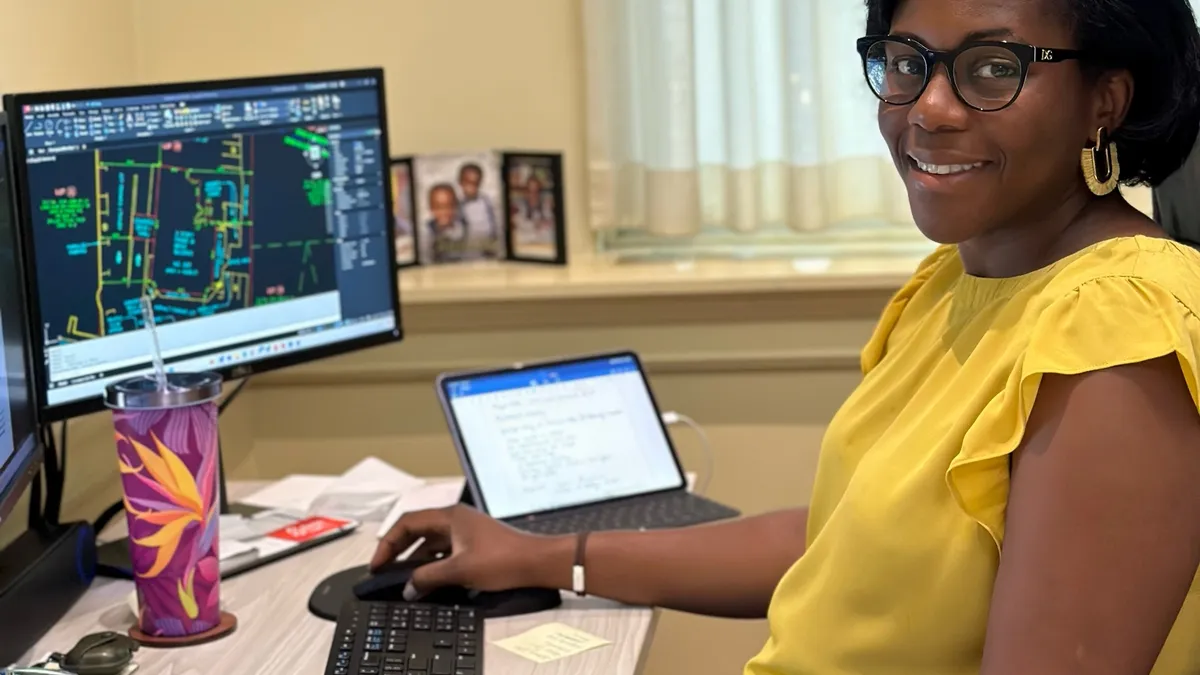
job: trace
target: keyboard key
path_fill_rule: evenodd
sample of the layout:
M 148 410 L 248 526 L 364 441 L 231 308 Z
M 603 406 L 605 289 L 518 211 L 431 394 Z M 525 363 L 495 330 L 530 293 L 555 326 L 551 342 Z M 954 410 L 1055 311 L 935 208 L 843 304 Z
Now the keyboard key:
M 441 653 L 435 653 L 431 660 L 430 671 L 430 675 L 453 675 L 454 665 L 449 655 Z

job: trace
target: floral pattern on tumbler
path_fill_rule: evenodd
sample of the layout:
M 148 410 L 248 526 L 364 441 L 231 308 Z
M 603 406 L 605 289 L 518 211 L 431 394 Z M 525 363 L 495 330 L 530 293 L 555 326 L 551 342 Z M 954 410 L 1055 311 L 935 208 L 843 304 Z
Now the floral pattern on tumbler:
M 113 419 L 119 466 L 122 479 L 132 561 L 139 606 L 139 628 L 154 637 L 190 636 L 210 630 L 219 623 L 219 562 L 218 541 L 219 507 L 217 406 L 212 401 L 180 408 L 151 410 L 113 410 Z

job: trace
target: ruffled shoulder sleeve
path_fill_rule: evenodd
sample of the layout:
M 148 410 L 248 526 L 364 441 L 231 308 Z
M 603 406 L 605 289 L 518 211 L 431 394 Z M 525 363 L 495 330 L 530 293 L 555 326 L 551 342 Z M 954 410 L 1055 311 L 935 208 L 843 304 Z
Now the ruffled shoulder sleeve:
M 1197 388 L 1200 341 L 1200 322 L 1192 308 L 1184 305 L 1175 294 L 1157 282 L 1125 275 L 1092 279 L 1044 306 L 1028 334 L 1028 341 L 1002 391 L 989 402 L 965 435 L 961 451 L 952 461 L 947 474 L 948 485 L 962 509 L 989 532 L 998 547 L 1002 544 L 1009 483 L 1009 455 L 1020 446 L 1043 374 L 1075 375 L 1117 366 L 1137 363 L 1175 354 L 1195 404 L 1200 408 Z
M 938 247 L 920 263 L 908 281 L 893 295 L 884 309 L 870 339 L 860 353 L 860 364 L 863 375 L 867 374 L 881 361 L 887 350 L 888 341 L 910 301 L 920 289 L 924 287 L 934 275 L 951 261 L 957 259 L 956 247 L 948 245 Z

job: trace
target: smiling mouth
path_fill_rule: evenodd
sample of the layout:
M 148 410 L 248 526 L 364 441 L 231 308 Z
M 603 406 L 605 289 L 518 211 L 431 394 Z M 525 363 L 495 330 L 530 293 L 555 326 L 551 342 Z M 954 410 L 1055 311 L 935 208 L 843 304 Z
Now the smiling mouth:
M 933 175 L 952 175 L 965 173 L 983 167 L 986 162 L 978 162 L 970 164 L 931 164 L 922 162 L 910 156 L 915 167 L 922 172 Z

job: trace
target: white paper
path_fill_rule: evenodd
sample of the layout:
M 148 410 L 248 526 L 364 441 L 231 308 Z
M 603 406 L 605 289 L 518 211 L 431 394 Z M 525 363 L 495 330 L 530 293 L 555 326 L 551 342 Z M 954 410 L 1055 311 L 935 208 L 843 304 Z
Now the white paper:
M 253 530 L 249 527 L 247 518 L 240 514 L 221 514 L 219 517 L 219 537 L 222 544 L 231 541 L 239 541 L 253 538 L 254 534 Z
M 387 532 L 403 514 L 414 511 L 451 506 L 460 500 L 465 481 L 461 477 L 453 480 L 430 483 L 407 493 L 398 500 L 384 519 L 377 534 L 379 538 L 383 537 Z
M 225 561 L 245 555 L 257 552 L 257 547 L 237 540 L 227 539 L 222 536 L 219 546 L 219 561 Z
M 425 481 L 410 475 L 375 457 L 368 457 L 334 480 L 314 499 L 309 507 L 309 512 L 323 515 L 338 516 L 364 521 L 383 518 L 392 506 L 401 496 L 425 485 Z
M 301 515 L 307 515 L 314 498 L 337 480 L 335 476 L 327 476 L 299 474 L 288 476 L 263 488 L 246 498 L 237 501 L 264 509 L 281 509 Z

